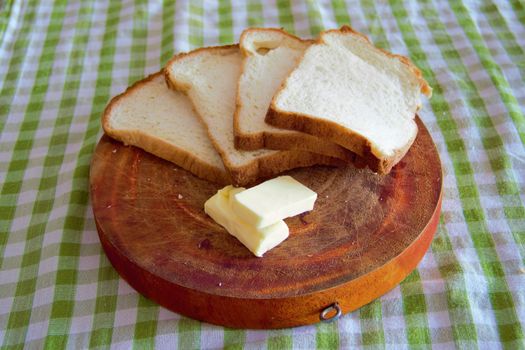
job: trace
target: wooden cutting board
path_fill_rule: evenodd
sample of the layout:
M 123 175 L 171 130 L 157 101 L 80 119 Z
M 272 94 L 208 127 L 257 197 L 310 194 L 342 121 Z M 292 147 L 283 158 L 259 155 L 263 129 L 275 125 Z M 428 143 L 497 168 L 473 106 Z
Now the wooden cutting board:
M 262 258 L 255 257 L 238 241 L 204 213 L 202 204 L 222 187 L 197 178 L 185 170 L 134 147 L 127 147 L 105 135 L 96 147 L 91 166 L 90 181 L 93 209 L 101 243 L 110 261 L 122 277 L 139 292 L 169 309 L 196 319 L 231 327 L 254 328 L 281 328 L 319 322 L 321 312 L 336 303 L 343 314 L 354 310 L 392 289 L 414 269 L 429 247 L 439 221 L 442 187 L 442 170 L 437 150 L 426 128 L 418 118 L 419 134 L 408 154 L 388 175 L 383 176 L 352 166 L 337 168 L 319 166 L 294 170 L 287 173 L 319 194 L 314 211 L 286 220 L 291 230 L 289 238 Z M 326 317 L 335 316 L 333 309 Z

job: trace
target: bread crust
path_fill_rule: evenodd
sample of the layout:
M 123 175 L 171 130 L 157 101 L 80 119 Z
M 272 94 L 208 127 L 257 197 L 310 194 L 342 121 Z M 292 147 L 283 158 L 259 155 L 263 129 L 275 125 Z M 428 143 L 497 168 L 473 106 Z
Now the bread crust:
M 245 166 L 233 168 L 229 169 L 234 186 L 249 186 L 263 179 L 270 178 L 285 171 L 297 168 L 317 165 L 340 166 L 344 166 L 345 162 L 339 159 L 301 150 L 291 150 L 287 151 L 282 151 L 263 157 L 258 158 Z
M 202 123 L 206 126 L 207 133 L 215 148 L 220 155 L 230 175 L 233 185 L 238 186 L 244 186 L 252 184 L 256 182 L 261 178 L 271 177 L 284 171 L 300 167 L 304 167 L 319 164 L 336 166 L 344 164 L 341 160 L 331 157 L 301 150 L 293 150 L 277 152 L 256 158 L 251 162 L 243 166 L 236 166 L 230 162 L 224 151 L 210 133 L 208 125 L 199 113 L 197 108 L 194 108 Z M 186 53 L 182 53 L 174 56 L 168 63 L 164 69 L 165 77 L 169 87 L 175 90 L 185 93 L 195 106 L 193 99 L 187 94 L 191 87 L 179 81 L 170 73 L 169 66 L 183 58 L 192 55 L 196 55 L 202 52 L 213 51 L 222 51 L 239 50 L 239 44 L 218 46 L 200 48 Z
M 410 141 L 404 148 L 396 150 L 395 154 L 391 157 L 383 159 L 378 158 L 371 152 L 371 145 L 368 139 L 359 134 L 336 123 L 328 120 L 323 120 L 307 114 L 300 114 L 281 111 L 270 108 L 266 117 L 266 121 L 270 124 L 284 128 L 294 130 L 299 130 L 306 133 L 329 139 L 356 153 L 354 161 L 358 159 L 363 162 L 373 171 L 381 174 L 385 174 L 389 173 L 393 166 L 403 158 L 416 138 L 417 133 L 414 134 Z
M 369 140 L 354 131 L 344 127 L 337 123 L 329 120 L 321 119 L 306 113 L 294 113 L 281 110 L 275 105 L 275 100 L 280 91 L 286 88 L 287 78 L 285 80 L 273 98 L 266 116 L 265 121 L 269 124 L 282 128 L 304 132 L 312 135 L 329 139 L 342 146 L 354 152 L 359 156 L 359 160 L 364 162 L 372 171 L 382 174 L 388 174 L 393 166 L 399 162 L 405 155 L 415 140 L 417 133 L 417 126 L 415 122 L 416 130 L 407 144 L 402 148 L 395 151 L 394 155 L 387 158 L 377 158 L 372 152 L 372 148 Z M 334 32 L 341 33 L 352 33 L 364 39 L 373 49 L 377 49 L 387 56 L 395 58 L 399 60 L 408 67 L 411 72 L 416 76 L 420 84 L 421 92 L 430 97 L 433 90 L 422 77 L 421 71 L 411 62 L 409 58 L 391 53 L 379 48 L 375 47 L 365 35 L 352 29 L 351 27 L 345 25 L 338 29 L 328 30 L 322 33 L 317 41 L 318 44 L 323 44 L 323 34 Z
M 316 153 L 333 157 L 349 162 L 354 161 L 357 155 L 353 152 L 331 141 L 327 142 L 319 137 L 304 133 L 295 132 L 287 133 L 278 133 L 263 131 L 256 134 L 245 134 L 241 137 L 235 136 L 235 148 L 242 150 L 255 150 L 265 148 L 275 150 L 293 150 L 297 149 Z
M 285 31 L 284 29 L 280 28 L 259 28 L 254 27 L 250 28 L 246 28 L 241 34 L 239 41 L 242 42 L 247 34 L 251 32 L 265 32 L 270 31 L 285 35 L 286 36 L 291 39 L 301 43 L 307 43 L 312 44 L 316 42 L 316 39 L 303 39 Z M 244 56 L 248 56 L 252 54 L 247 50 L 245 50 L 243 46 L 239 44 L 239 49 L 240 47 L 241 52 Z
M 236 97 L 236 107 L 233 119 L 235 148 L 242 150 L 255 150 L 265 148 L 276 150 L 283 150 L 300 149 L 341 159 L 349 162 L 355 159 L 355 153 L 333 142 L 314 136 L 304 133 L 283 130 L 279 132 L 272 132 L 267 130 L 256 132 L 243 132 L 240 125 L 240 111 L 243 106 L 241 98 L 238 83 Z M 243 31 L 240 38 L 241 43 L 247 34 L 255 32 L 275 32 L 284 35 L 290 39 L 302 44 L 311 44 L 316 41 L 310 39 L 304 40 L 279 28 L 248 28 Z M 250 51 L 246 50 L 240 43 L 239 46 L 244 57 L 241 68 L 241 74 L 245 72 L 246 58 L 253 55 Z
M 190 172 L 200 178 L 213 182 L 221 184 L 228 184 L 232 182 L 229 173 L 224 169 L 215 167 L 200 159 L 189 151 L 181 148 L 169 143 L 162 139 L 149 135 L 141 130 L 119 130 L 111 128 L 110 124 L 110 120 L 113 109 L 130 93 L 141 88 L 142 86 L 156 78 L 163 75 L 163 72 L 157 72 L 137 82 L 128 88 L 122 93 L 114 97 L 107 106 L 102 116 L 102 126 L 106 134 L 115 139 L 122 142 L 127 145 L 132 145 L 142 149 L 161 158 L 171 162 Z

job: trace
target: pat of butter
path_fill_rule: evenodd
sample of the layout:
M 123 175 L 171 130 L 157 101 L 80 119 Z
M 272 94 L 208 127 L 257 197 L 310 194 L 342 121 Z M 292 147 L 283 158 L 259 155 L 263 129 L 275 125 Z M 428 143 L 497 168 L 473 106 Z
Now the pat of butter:
M 273 248 L 283 241 L 288 237 L 289 231 L 288 227 L 283 220 L 276 220 L 273 224 L 263 228 L 257 228 L 241 220 L 232 209 L 231 204 L 231 197 L 236 194 L 243 192 L 245 188 L 235 188 L 232 186 L 226 186 L 205 202 L 204 208 L 206 213 L 222 226 L 242 243 L 256 256 L 261 257 L 264 253 Z
M 245 222 L 256 227 L 265 227 L 285 218 L 297 215 L 304 212 L 312 210 L 317 197 L 316 193 L 289 176 L 281 176 L 262 183 L 245 191 L 240 192 L 233 194 L 232 207 L 236 214 Z

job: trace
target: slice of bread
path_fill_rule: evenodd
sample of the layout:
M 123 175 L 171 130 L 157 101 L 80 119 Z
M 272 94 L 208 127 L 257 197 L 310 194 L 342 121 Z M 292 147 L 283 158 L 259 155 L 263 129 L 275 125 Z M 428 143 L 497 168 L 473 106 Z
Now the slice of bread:
M 302 149 L 332 156 L 347 160 L 353 160 L 354 154 L 348 150 L 328 140 L 324 139 L 301 132 L 277 128 L 268 124 L 264 120 L 272 98 L 284 80 L 295 67 L 306 49 L 313 41 L 302 40 L 280 29 L 266 28 L 245 29 L 240 38 L 240 48 L 243 55 L 242 70 L 238 83 L 237 92 L 237 104 L 234 116 L 235 147 L 245 150 L 253 150 L 262 148 L 279 149 Z
M 169 62 L 165 69 L 166 78 L 172 88 L 185 92 L 192 102 L 198 114 L 206 126 L 211 140 L 222 159 L 232 178 L 234 185 L 246 185 L 254 182 L 259 178 L 272 176 L 288 169 L 320 163 L 333 163 L 333 158 L 299 150 L 281 151 L 262 149 L 254 151 L 241 151 L 236 149 L 234 145 L 233 116 L 235 109 L 235 99 L 237 82 L 241 72 L 241 65 L 242 57 L 238 45 L 203 48 L 177 55 Z
M 229 174 L 226 170 L 219 155 L 209 139 L 205 129 L 196 115 L 188 98 L 182 93 L 171 91 L 167 86 L 163 75 L 161 71 L 136 83 L 119 96 L 114 97 L 106 108 L 102 118 L 102 125 L 105 132 L 110 136 L 127 144 L 135 146 L 166 160 L 170 161 L 204 179 L 222 184 L 232 183 Z
M 338 30 L 329 30 L 322 33 L 317 43 L 310 46 L 305 52 L 298 66 L 286 79 L 281 88 L 273 98 L 266 119 L 272 125 L 304 132 L 329 139 L 355 152 L 366 160 L 371 169 L 380 173 L 388 173 L 391 169 L 406 153 L 415 139 L 417 132 L 417 127 L 414 120 L 415 114 L 421 105 L 420 98 L 421 91 L 429 96 L 432 90 L 422 77 L 420 72 L 407 58 L 389 53 L 376 47 L 363 35 L 354 31 L 347 25 Z

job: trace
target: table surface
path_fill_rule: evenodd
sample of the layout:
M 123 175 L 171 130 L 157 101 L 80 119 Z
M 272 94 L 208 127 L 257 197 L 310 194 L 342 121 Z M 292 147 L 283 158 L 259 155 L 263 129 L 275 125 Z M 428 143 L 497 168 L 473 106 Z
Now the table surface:
M 348 2 L 252 1 L 240 4 L 228 1 L 165 2 L 125 1 L 64 1 L 44 2 L 9 0 L 0 5 L 0 346 L 18 348 L 81 348 L 96 347 L 131 348 L 221 348 L 226 346 L 253 348 L 346 348 L 351 347 L 524 348 L 525 302 L 525 3 L 516 0 L 495 2 L 467 1 L 373 1 Z M 393 290 L 377 300 L 331 323 L 277 330 L 234 330 L 195 321 L 164 309 L 135 292 L 112 268 L 100 246 L 91 209 L 88 184 L 89 164 L 95 146 L 101 136 L 100 116 L 108 100 L 145 75 L 158 71 L 175 52 L 235 42 L 244 28 L 251 26 L 282 27 L 302 37 L 315 37 L 321 30 L 336 27 L 346 23 L 369 36 L 376 45 L 411 58 L 435 90 L 432 99 L 424 102 L 420 115 L 438 146 L 444 170 L 443 210 L 434 242 L 418 268 Z

